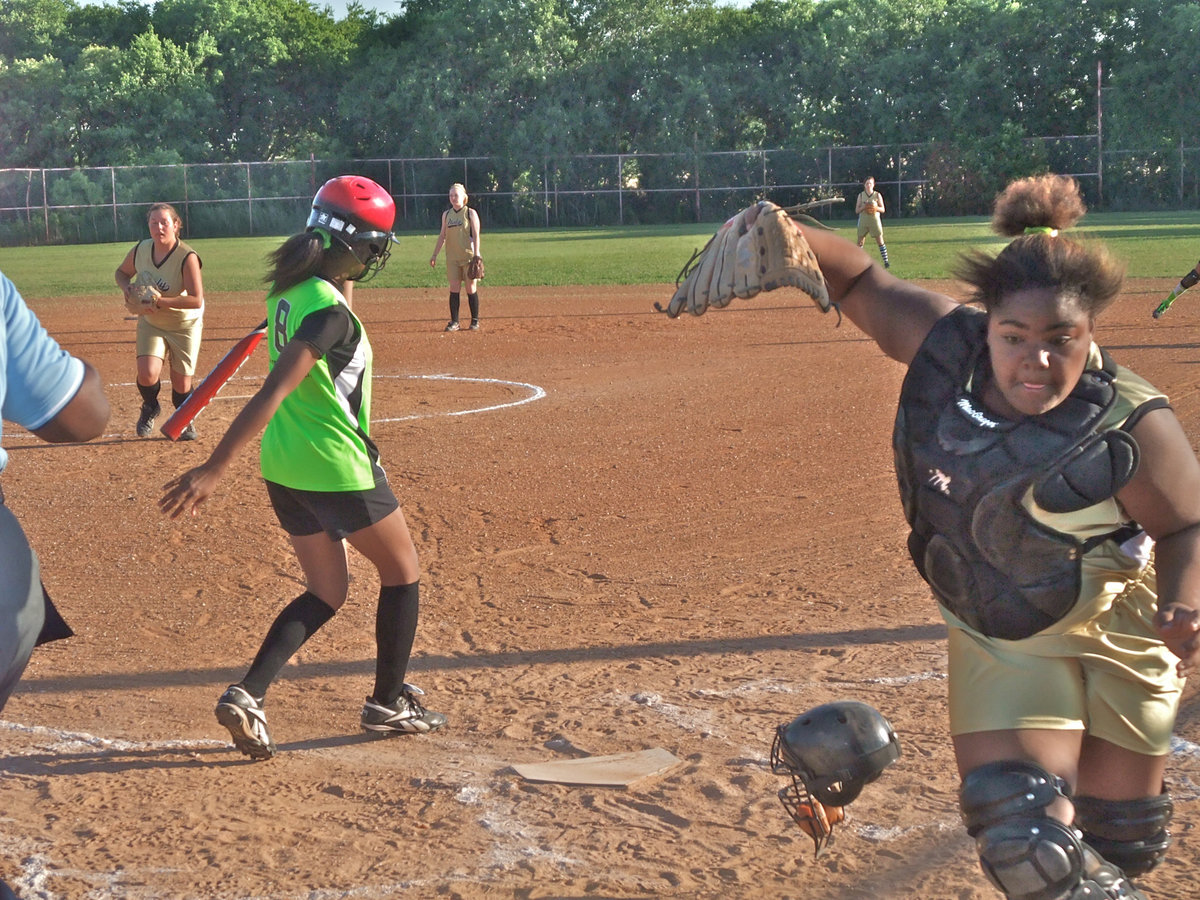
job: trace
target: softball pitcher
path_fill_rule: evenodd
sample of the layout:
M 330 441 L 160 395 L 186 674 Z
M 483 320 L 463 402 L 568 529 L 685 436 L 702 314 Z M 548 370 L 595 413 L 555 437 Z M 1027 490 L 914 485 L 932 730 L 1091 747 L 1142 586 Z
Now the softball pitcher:
M 169 358 L 173 405 L 177 409 L 190 394 L 202 337 L 204 302 L 201 258 L 189 245 L 179 239 L 183 221 L 171 204 L 159 203 L 152 206 L 147 215 L 150 238 L 142 240 L 129 251 L 115 273 L 115 280 L 125 296 L 127 306 L 138 311 L 137 334 L 137 386 L 142 403 L 135 431 L 140 438 L 150 436 L 161 409 L 159 401 L 161 371 L 165 359 Z M 139 306 L 129 303 L 134 284 L 153 285 L 156 296 L 151 303 Z M 190 422 L 178 440 L 194 440 L 198 435 Z

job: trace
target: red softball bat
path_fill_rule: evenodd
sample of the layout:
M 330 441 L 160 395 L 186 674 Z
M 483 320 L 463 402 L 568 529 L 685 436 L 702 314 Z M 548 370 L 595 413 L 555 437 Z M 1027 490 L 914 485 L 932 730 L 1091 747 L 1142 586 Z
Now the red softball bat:
M 266 334 L 267 324 L 266 319 L 235 344 L 214 367 L 183 403 L 162 425 L 161 430 L 170 440 L 177 441 L 182 432 L 211 401 L 227 381 L 235 374 L 251 355 Z

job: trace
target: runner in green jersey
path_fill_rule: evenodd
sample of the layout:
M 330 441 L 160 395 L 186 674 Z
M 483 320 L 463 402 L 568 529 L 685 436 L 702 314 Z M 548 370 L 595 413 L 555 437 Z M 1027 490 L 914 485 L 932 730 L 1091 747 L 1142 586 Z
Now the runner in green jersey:
M 165 484 L 159 508 L 173 518 L 198 511 L 238 452 L 262 431 L 261 469 L 276 516 L 290 536 L 307 588 L 276 617 L 245 677 L 222 693 L 216 708 L 217 720 L 229 730 L 236 748 L 253 759 L 268 759 L 276 753 L 262 705 L 268 687 L 286 662 L 348 599 L 347 542 L 376 566 L 381 584 L 376 619 L 377 658 L 374 689 L 360 712 L 361 727 L 377 732 L 426 733 L 444 726 L 445 716 L 423 708 L 420 689 L 404 681 L 418 620 L 420 572 L 416 550 L 402 512 L 378 460 L 378 450 L 370 438 L 371 349 L 361 322 L 352 312 L 347 298 L 352 284 L 373 277 L 389 258 L 395 209 L 391 196 L 375 182 L 358 176 L 340 176 L 327 182 L 316 194 L 305 231 L 288 239 L 274 254 L 267 305 L 270 371 L 262 387 L 240 412 L 206 462 Z

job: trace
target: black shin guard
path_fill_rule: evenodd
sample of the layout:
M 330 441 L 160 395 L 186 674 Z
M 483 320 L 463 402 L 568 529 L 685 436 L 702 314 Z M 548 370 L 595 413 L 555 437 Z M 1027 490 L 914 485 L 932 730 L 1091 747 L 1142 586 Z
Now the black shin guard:
M 272 681 L 286 663 L 315 632 L 333 617 L 336 611 L 314 594 L 306 591 L 291 602 L 277 617 L 266 635 L 256 657 L 241 684 L 253 697 L 261 699 Z
M 968 832 L 975 840 L 982 867 L 990 882 L 1010 900 L 1146 900 L 1118 867 L 1103 858 L 1083 840 L 1080 831 L 1048 815 L 1047 808 L 1061 798 L 1069 796 L 1065 781 L 1034 764 L 1016 760 L 988 763 L 973 770 L 964 777 L 960 793 L 960 806 Z
M 381 587 L 376 616 L 376 637 L 377 651 L 375 683 L 372 698 L 382 705 L 389 705 L 401 694 L 417 626 L 419 610 L 419 581 L 408 584 Z
M 1075 824 L 1082 832 L 1085 841 L 1108 861 L 1122 868 L 1127 874 L 1137 876 L 1149 872 L 1162 861 L 1172 840 L 1167 828 L 1173 814 L 1173 802 L 1165 791 L 1157 796 L 1123 801 L 1102 800 L 1094 797 L 1078 796 L 1074 801 L 1076 813 Z

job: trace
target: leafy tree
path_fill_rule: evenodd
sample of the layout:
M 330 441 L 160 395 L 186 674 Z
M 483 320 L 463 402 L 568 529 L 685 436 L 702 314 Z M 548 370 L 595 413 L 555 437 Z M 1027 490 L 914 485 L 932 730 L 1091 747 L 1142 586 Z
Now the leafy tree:
M 135 38 L 127 49 L 93 46 L 86 49 L 69 72 L 63 96 L 71 111 L 72 144 L 79 164 L 122 164 L 178 162 L 207 157 L 206 132 L 211 121 L 212 99 L 201 66 L 217 52 L 211 37 L 203 36 L 187 49 L 148 31 Z
M 19 59 L 39 59 L 50 53 L 57 39 L 65 30 L 68 14 L 75 5 L 71 0 L 5 0 L 0 5 L 0 56 L 10 60 Z
M 0 62 L 0 120 L 4 123 L 0 130 L 0 166 L 15 167 L 70 166 L 73 162 L 70 152 L 70 138 L 67 126 L 68 118 L 60 115 L 47 115 L 47 110 L 62 110 L 66 74 L 61 63 L 51 57 L 39 59 L 19 59 L 11 63 Z
M 207 76 L 220 117 L 208 140 L 219 157 L 234 160 L 268 160 L 339 151 L 335 96 L 356 65 L 355 46 L 371 20 L 360 15 L 337 22 L 304 0 L 162 0 L 153 8 L 152 21 L 157 32 L 181 45 L 196 44 L 205 34 L 212 38 L 217 52 L 206 60 Z

